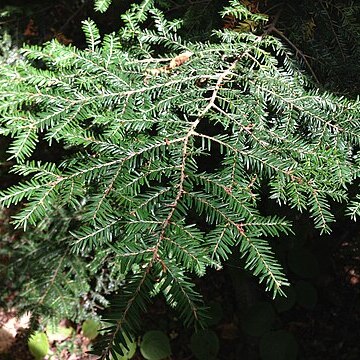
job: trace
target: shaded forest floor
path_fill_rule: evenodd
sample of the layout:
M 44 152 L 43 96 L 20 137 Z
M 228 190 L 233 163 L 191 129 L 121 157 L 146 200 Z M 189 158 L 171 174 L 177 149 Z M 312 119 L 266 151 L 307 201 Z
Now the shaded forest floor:
M 316 287 L 318 295 L 316 303 L 311 309 L 296 304 L 287 311 L 277 311 L 273 328 L 281 328 L 293 334 L 299 346 L 299 359 L 310 360 L 354 360 L 360 358 L 360 312 L 359 239 L 345 239 L 349 234 L 344 233 L 344 237 L 332 257 L 332 270 L 326 274 L 326 278 L 319 282 Z M 221 311 L 214 316 L 218 318 L 211 328 L 218 335 L 220 342 L 220 351 L 217 359 L 238 360 L 236 359 L 259 360 L 258 349 L 260 337 L 249 336 L 243 331 L 241 319 L 243 306 L 247 308 L 252 303 L 264 300 L 274 305 L 271 299 L 265 296 L 254 280 L 229 262 L 222 271 L 212 271 L 205 278 L 198 281 L 198 285 L 208 302 L 220 304 Z M 183 328 L 181 324 L 160 299 L 153 304 L 144 318 L 141 334 L 148 330 L 159 329 L 167 333 L 171 339 L 172 353 L 171 360 L 187 360 L 194 359 L 189 348 L 191 331 Z M 0 309 L 0 360 L 29 360 L 33 358 L 28 350 L 26 337 L 27 317 L 16 319 L 16 310 L 6 313 Z M 80 326 L 76 327 L 76 335 L 70 339 L 53 342 L 51 349 L 54 354 L 50 359 L 57 360 L 84 360 L 97 359 L 85 354 L 89 347 L 89 341 L 81 333 Z M 238 287 L 235 272 L 242 280 L 242 285 Z M 143 359 L 138 351 L 133 359 Z

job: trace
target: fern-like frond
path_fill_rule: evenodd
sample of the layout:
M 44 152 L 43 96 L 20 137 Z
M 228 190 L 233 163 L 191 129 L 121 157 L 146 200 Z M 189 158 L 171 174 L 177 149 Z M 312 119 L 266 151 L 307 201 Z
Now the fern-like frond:
M 113 0 L 95 0 L 94 6 L 96 11 L 102 12 L 106 12 L 106 11 L 109 7 L 112 1 Z
M 82 22 L 83 26 L 82 26 L 88 45 L 91 50 L 91 51 L 95 51 L 95 47 L 100 44 L 101 40 L 99 30 L 96 25 L 94 21 L 90 20 L 86 20 Z M 104 9 L 106 5 L 102 4 L 103 8 Z
M 165 262 L 166 267 L 165 280 L 162 286 L 164 295 L 169 305 L 175 308 L 186 325 L 190 325 L 195 322 L 196 322 L 198 326 L 205 325 L 206 311 L 200 295 L 195 291 L 193 282 L 174 264 L 170 262 Z
M 360 214 L 360 195 L 358 195 L 357 194 L 356 199 L 351 201 L 347 210 L 347 215 L 349 215 L 352 219 L 356 221 L 357 218 Z
M 129 339 L 134 331 L 141 327 L 141 314 L 145 311 L 147 306 L 150 301 L 149 293 L 153 284 L 151 273 L 151 263 L 142 266 L 138 273 L 132 275 L 131 277 L 122 288 L 122 293 L 114 297 L 111 303 L 110 311 L 103 315 L 103 319 L 109 324 L 107 328 L 103 330 L 104 335 L 95 345 L 95 353 L 100 353 L 100 359 L 109 359 L 111 355 L 115 356 L 116 352 L 122 356 L 124 351 L 120 348 L 120 344 L 126 344 L 124 337 L 125 334 Z

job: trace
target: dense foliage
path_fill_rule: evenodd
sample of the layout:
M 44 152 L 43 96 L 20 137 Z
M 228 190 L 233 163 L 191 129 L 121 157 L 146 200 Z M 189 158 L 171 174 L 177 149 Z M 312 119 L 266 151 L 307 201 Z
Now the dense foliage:
M 354 218 L 360 213 L 360 196 L 349 198 L 347 189 L 359 176 L 358 148 L 360 141 L 359 127 L 360 103 L 316 88 L 313 81 L 300 70 L 288 45 L 270 34 L 274 27 L 265 14 L 251 11 L 241 2 L 233 1 L 220 12 L 227 26 L 201 33 L 182 30 L 190 24 L 176 18 L 168 19 L 152 0 L 145 0 L 121 16 L 125 26 L 116 34 L 106 35 L 102 39 L 94 22 L 89 20 L 82 25 L 89 46 L 83 50 L 61 44 L 55 40 L 41 46 L 24 46 L 22 53 L 24 58 L 15 65 L 0 66 L 1 134 L 13 139 L 8 151 L 13 162 L 12 171 L 23 177 L 23 181 L 1 192 L 0 201 L 5 207 L 22 204 L 14 217 L 16 226 L 24 230 L 29 242 L 18 253 L 19 261 L 32 277 L 24 283 L 23 301 L 36 313 L 70 317 L 82 317 L 84 311 L 96 311 L 97 304 L 108 305 L 108 295 L 112 293 L 110 310 L 102 317 L 110 323 L 98 348 L 103 358 L 108 358 L 137 329 L 143 312 L 154 295 L 162 294 L 169 305 L 175 308 L 186 325 L 205 325 L 206 311 L 200 295 L 194 288 L 193 275 L 204 276 L 208 267 L 220 269 L 233 251 L 245 259 L 245 265 L 275 297 L 288 282 L 267 240 L 291 232 L 291 223 L 280 216 L 264 216 L 258 207 L 264 186 L 269 189 L 268 196 L 279 204 L 307 212 L 321 233 L 328 233 L 334 218 L 330 207 L 333 202 L 349 203 L 347 212 Z M 39 147 L 62 148 L 60 161 L 44 161 L 36 151 Z M 105 11 L 109 1 L 96 1 L 97 10 Z

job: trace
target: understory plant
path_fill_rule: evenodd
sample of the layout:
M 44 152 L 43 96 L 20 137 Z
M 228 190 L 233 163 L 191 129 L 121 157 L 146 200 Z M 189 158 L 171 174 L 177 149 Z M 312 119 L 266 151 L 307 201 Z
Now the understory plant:
M 15 65 L 0 65 L 0 132 L 13 140 L 8 149 L 11 171 L 24 179 L 0 193 L 0 203 L 6 207 L 19 205 L 13 223 L 21 230 L 26 241 L 19 250 L 17 262 L 29 276 L 24 283 L 23 302 L 35 313 L 63 316 L 74 318 L 84 311 L 95 312 L 98 306 L 108 306 L 103 318 L 108 324 L 95 350 L 104 359 L 123 351 L 120 347 L 137 332 L 143 313 L 154 296 L 162 294 L 168 304 L 176 310 L 185 325 L 205 326 L 206 308 L 193 282 L 193 276 L 204 276 L 208 268 L 220 269 L 235 250 L 246 266 L 273 295 L 281 294 L 288 282 L 267 240 L 278 239 L 292 231 L 289 220 L 276 215 L 266 216 L 260 210 L 260 196 L 265 192 L 274 202 L 307 213 L 320 233 L 328 233 L 334 218 L 330 206 L 336 202 L 348 203 L 348 214 L 354 218 L 360 213 L 360 194 L 350 199 L 347 190 L 359 175 L 359 102 L 320 91 L 298 68 L 289 49 L 266 31 L 267 16 L 252 13 L 238 1 L 233 1 L 221 13 L 222 17 L 251 22 L 255 31 L 214 30 L 201 40 L 181 30 L 182 20 L 168 20 L 151 0 L 145 0 L 121 16 L 125 26 L 117 33 L 101 37 L 94 21 L 88 20 L 82 23 L 88 46 L 84 51 L 52 41 L 42 46 L 25 46 L 22 50 L 23 59 Z M 43 150 L 54 155 L 47 161 L 42 155 Z

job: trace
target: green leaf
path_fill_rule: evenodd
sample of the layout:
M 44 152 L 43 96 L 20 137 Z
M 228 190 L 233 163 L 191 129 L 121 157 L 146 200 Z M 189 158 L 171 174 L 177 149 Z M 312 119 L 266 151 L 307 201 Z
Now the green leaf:
M 45 333 L 43 332 L 37 332 L 30 336 L 30 337 L 28 341 L 28 347 L 30 352 L 34 357 L 36 360 L 40 360 L 42 359 L 48 354 L 49 350 L 49 346 L 48 339 Z
M 99 322 L 92 319 L 88 319 L 84 321 L 82 325 L 82 331 L 84 336 L 91 340 L 95 339 L 98 335 L 98 333 L 100 326 Z
M 143 357 L 148 360 L 161 360 L 166 358 L 171 355 L 171 351 L 170 342 L 168 336 L 164 332 L 156 330 L 152 330 L 154 331 L 149 331 L 145 333 L 141 342 L 140 347 L 140 351 Z

